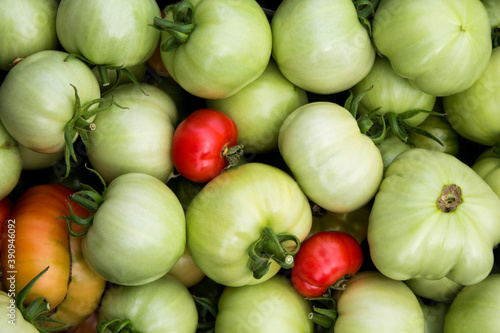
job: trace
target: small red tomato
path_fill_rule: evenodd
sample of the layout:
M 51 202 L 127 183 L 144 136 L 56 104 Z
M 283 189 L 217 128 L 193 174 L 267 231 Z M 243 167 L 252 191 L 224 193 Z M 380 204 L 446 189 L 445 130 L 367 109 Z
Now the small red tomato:
M 355 275 L 361 267 L 363 260 L 363 252 L 357 240 L 351 235 L 345 232 L 339 231 L 323 231 L 313 235 L 302 243 L 299 250 L 295 256 L 295 262 L 291 272 L 291 280 L 296 290 L 304 297 L 319 297 L 325 293 L 329 287 L 333 285 L 346 275 Z
M 238 132 L 236 124 L 230 117 L 219 111 L 207 108 L 197 110 L 187 116 L 178 126 L 175 131 L 173 136 L 171 153 L 174 166 L 179 173 L 186 178 L 192 181 L 200 183 L 207 182 L 222 172 L 223 170 L 236 164 L 242 153 L 242 146 L 237 145 L 238 136 Z

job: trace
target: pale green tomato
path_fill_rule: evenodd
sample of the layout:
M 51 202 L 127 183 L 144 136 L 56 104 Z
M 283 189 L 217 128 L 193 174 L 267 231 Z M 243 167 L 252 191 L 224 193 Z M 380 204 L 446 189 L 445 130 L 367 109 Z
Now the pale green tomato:
M 473 163 L 472 168 L 478 175 L 482 177 L 485 181 L 500 198 L 500 157 L 493 154 L 491 149 L 488 149 L 481 153 L 478 157 Z
M 482 2 L 487 10 L 488 12 L 489 19 L 490 25 L 492 29 L 499 27 L 500 27 L 500 2 L 496 0 L 482 0 Z
M 280 129 L 278 145 L 281 155 L 305 194 L 314 202 L 325 209 L 339 213 L 353 211 L 368 203 L 374 196 L 382 179 L 383 169 L 383 162 L 380 152 L 370 138 L 362 134 L 355 119 L 348 110 L 335 103 L 327 102 L 312 102 L 299 107 L 286 118 Z
M 0 46 L 0 70 L 7 71 L 11 68 L 10 65 L 18 58 L 24 58 L 39 51 L 58 49 L 59 43 L 56 32 L 56 16 L 58 1 L 54 0 L 3 0 L 0 15 Z
M 168 274 L 183 283 L 188 288 L 193 286 L 200 282 L 205 276 L 205 275 L 196 264 L 191 257 L 189 253 L 186 249 L 181 257 L 169 271 Z
M 233 119 L 238 129 L 238 143 L 243 145 L 246 153 L 261 153 L 275 149 L 278 145 L 278 135 L 280 127 L 286 117 L 298 107 L 307 103 L 308 99 L 307 93 L 302 89 L 295 86 L 282 75 L 275 63 L 272 59 L 263 74 L 257 79 L 232 96 L 222 99 L 207 100 L 207 106 L 225 113 Z
M 482 74 L 474 84 L 466 90 L 456 94 L 442 98 L 444 110 L 451 125 L 457 133 L 467 139 L 480 144 L 490 146 L 496 143 L 500 143 L 500 115 L 498 111 L 498 106 L 500 102 L 500 48 L 494 48 L 486 68 Z
M 174 278 L 167 275 L 157 280 L 140 286 L 127 286 L 113 285 L 105 291 L 98 313 L 98 321 L 107 321 L 116 319 L 121 320 L 131 320 L 133 327 L 133 332 L 156 333 L 195 333 L 198 321 L 198 315 L 196 306 L 192 296 L 188 290 L 184 285 Z M 108 328 L 103 332 L 108 333 L 114 332 Z
M 483 333 L 493 333 L 500 332 L 500 297 L 500 274 L 491 274 L 484 280 L 474 285 L 464 287 L 453 301 L 446 315 L 444 329 L 444 333 L 468 333 L 472 332 Z
M 0 87 L 0 119 L 13 138 L 27 148 L 39 153 L 55 153 L 64 151 L 66 144 L 64 134 L 65 126 L 73 117 L 75 113 L 75 91 L 71 85 L 76 88 L 82 105 L 101 97 L 98 83 L 94 75 L 88 66 L 80 60 L 72 57 L 65 61 L 69 54 L 65 52 L 54 50 L 46 50 L 38 52 L 27 57 L 10 70 Z M 87 120 L 91 121 L 93 117 Z
M 209 99 L 224 98 L 236 93 L 248 84 L 258 78 L 265 70 L 271 56 L 272 40 L 270 24 L 264 12 L 257 2 L 253 0 L 230 1 L 226 0 L 197 0 L 191 1 L 194 7 L 193 22 L 195 26 L 187 41 L 173 50 L 169 51 L 161 51 L 161 58 L 169 74 L 176 81 L 188 92 L 196 96 Z M 162 31 L 161 36 L 161 43 L 166 42 L 171 36 L 170 32 Z
M 418 299 L 421 306 L 424 317 L 425 323 L 425 333 L 443 333 L 445 318 L 447 312 L 450 306 L 450 303 L 442 302 L 425 302 L 419 297 Z
M 150 175 L 138 173 L 127 173 L 116 178 L 110 183 L 103 197 L 103 201 L 95 213 L 92 224 L 82 240 L 82 251 L 86 262 L 93 270 L 107 281 L 122 285 L 138 285 L 147 283 L 155 280 L 166 274 L 181 257 L 185 249 L 185 218 L 182 206 L 173 192 L 161 181 Z
M 500 200 L 484 180 L 468 166 L 453 156 L 442 152 L 420 148 L 414 148 L 398 155 L 388 168 L 373 203 L 368 226 L 368 242 L 372 261 L 379 271 L 391 278 L 399 280 L 407 280 L 413 278 L 438 279 L 445 277 L 459 284 L 468 285 L 478 283 L 488 275 L 493 265 L 494 258 L 492 249 L 500 242 L 500 229 L 497 224 L 500 219 Z
M 424 316 L 417 298 L 413 293 L 403 282 L 391 279 L 376 271 L 361 271 L 346 281 L 345 290 L 336 292 L 338 317 L 335 323 L 334 333 L 362 333 L 385 332 L 395 332 L 420 333 L 424 332 Z
M 11 297 L 4 291 L 0 291 L 0 315 L 2 319 L 0 321 L 0 331 L 8 333 L 39 333 L 39 331 L 30 323 L 24 319 L 22 314 L 19 310 L 16 305 L 15 298 Z
M 374 43 L 379 52 L 390 60 L 393 70 L 398 74 L 408 79 L 419 89 L 431 95 L 444 96 L 460 92 L 470 87 L 479 77 L 485 68 L 492 50 L 491 33 L 488 14 L 483 4 L 476 0 L 459 0 L 455 1 L 437 0 L 381 0 L 375 13 L 372 26 Z
M 218 312 L 215 323 L 215 332 L 220 333 L 249 332 L 298 333 L 313 333 L 313 322 L 308 318 L 311 308 L 308 302 L 298 293 L 284 276 L 276 275 L 270 279 L 260 284 L 237 287 L 225 287 L 218 301 Z
M 58 8 L 56 20 L 56 30 L 61 44 L 68 53 L 80 54 L 94 64 L 127 68 L 147 61 L 158 45 L 160 38 L 160 32 L 150 26 L 155 16 L 160 16 L 161 12 L 156 1 L 152 0 L 108 0 L 104 1 L 96 0 L 79 1 L 75 0 L 61 0 Z
M 165 182 L 172 176 L 174 168 L 171 157 L 171 146 L 174 128 L 178 116 L 175 103 L 166 92 L 152 85 L 141 84 L 147 96 L 133 83 L 126 83 L 118 86 L 112 92 L 113 100 L 121 106 L 114 105 L 109 109 L 98 114 L 94 119 L 95 129 L 89 135 L 89 145 L 87 151 L 88 158 L 93 167 L 108 183 L 120 175 L 132 172 L 136 172 L 149 174 Z
M 412 148 L 407 144 L 390 132 L 386 136 L 383 141 L 382 141 L 376 145 L 380 152 L 383 160 L 384 168 L 384 172 L 392 162 L 399 154 Z
M 451 301 L 458 293 L 463 287 L 463 286 L 451 280 L 444 276 L 443 278 L 431 280 L 430 279 L 418 278 L 411 279 L 404 281 L 413 292 L 417 295 L 425 298 L 430 300 L 446 302 L 444 301 Z
M 396 114 L 400 114 L 406 111 L 417 110 L 421 110 L 432 111 L 436 100 L 435 96 L 425 93 L 417 88 L 407 79 L 395 73 L 388 59 L 381 57 L 376 57 L 373 67 L 365 78 L 355 85 L 351 90 L 355 96 L 370 89 L 361 100 L 359 106 L 358 111 L 365 114 L 375 109 L 380 108 L 375 114 L 385 114 L 391 112 Z M 425 113 L 420 113 L 410 118 L 405 120 L 407 124 L 415 126 L 423 122 L 429 115 Z
M 49 154 L 39 153 L 25 147 L 25 146 L 18 144 L 19 151 L 22 159 L 22 170 L 37 170 L 47 168 L 53 165 L 58 162 L 62 159 L 64 155 L 63 151 L 58 152 Z
M 418 127 L 433 135 L 440 140 L 443 145 L 441 145 L 434 140 L 425 136 L 412 132 L 409 133 L 410 138 L 414 143 L 416 147 L 421 148 L 431 149 L 447 153 L 454 156 L 458 156 L 460 149 L 460 137 L 447 120 L 445 120 L 444 116 L 430 115 Z
M 211 180 L 194 197 L 187 208 L 186 214 L 188 251 L 195 262 L 207 277 L 220 284 L 230 286 L 239 286 L 262 283 L 276 274 L 281 267 L 274 260 L 270 260 L 269 270 L 262 278 L 255 278 L 249 266 L 249 247 L 261 237 L 265 227 L 270 227 L 277 235 L 285 233 L 294 235 L 301 241 L 305 239 L 311 228 L 312 216 L 308 200 L 292 177 L 280 169 L 266 164 L 254 162 L 240 165 L 229 169 Z M 291 241 L 290 246 L 296 247 Z
M 375 57 L 375 51 L 365 28 L 359 21 L 353 1 L 347 0 L 332 1 L 328 0 L 283 0 L 279 5 L 272 19 L 271 24 L 273 35 L 273 56 L 284 76 L 293 83 L 304 90 L 319 94 L 330 94 L 339 92 L 349 89 L 366 76 L 372 67 Z
M 23 161 L 22 160 L 18 144 L 7 131 L 0 121 L 0 175 L 1 173 L 0 182 L 0 200 L 7 196 L 16 186 L 20 178 L 21 174 Z

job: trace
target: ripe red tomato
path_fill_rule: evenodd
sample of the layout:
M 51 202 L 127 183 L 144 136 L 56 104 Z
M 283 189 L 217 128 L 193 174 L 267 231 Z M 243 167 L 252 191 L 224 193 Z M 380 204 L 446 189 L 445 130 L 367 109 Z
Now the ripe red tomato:
M 197 110 L 190 114 L 179 124 L 174 133 L 172 143 L 172 159 L 174 166 L 179 173 L 186 178 L 192 181 L 200 183 L 207 182 L 219 174 L 225 169 L 235 165 L 242 153 L 242 146 L 237 145 L 238 136 L 238 132 L 236 124 L 230 117 L 219 111 L 207 108 Z
M 291 271 L 291 280 L 296 290 L 304 297 L 319 297 L 325 293 L 329 287 L 334 285 L 346 276 L 356 274 L 361 267 L 363 260 L 363 255 L 361 247 L 355 238 L 346 232 L 338 231 L 323 231 L 313 235 L 302 243 L 295 257 L 295 263 Z

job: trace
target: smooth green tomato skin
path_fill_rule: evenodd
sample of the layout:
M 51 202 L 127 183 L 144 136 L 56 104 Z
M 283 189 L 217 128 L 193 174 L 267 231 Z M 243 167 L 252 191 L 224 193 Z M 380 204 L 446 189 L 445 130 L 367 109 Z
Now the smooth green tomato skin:
M 87 264 L 98 274 L 108 281 L 122 285 L 138 285 L 147 283 L 155 280 L 166 274 L 182 255 L 185 248 L 185 218 L 182 206 L 173 192 L 160 180 L 150 175 L 139 173 L 127 173 L 116 178 L 109 184 L 102 203 L 95 214 L 92 226 L 82 240 L 82 251 Z
M 3 0 L 0 15 L 0 46 L 0 70 L 7 71 L 11 68 L 10 66 L 16 58 L 24 58 L 39 51 L 57 49 L 59 45 L 55 27 L 57 7 L 58 5 L 56 0 Z
M 80 1 L 76 0 L 62 0 L 59 5 L 56 20 L 57 35 L 64 49 L 68 52 L 82 55 L 94 64 L 121 67 L 129 67 L 146 62 L 157 47 L 160 39 L 160 31 L 149 26 L 153 21 L 155 16 L 161 16 L 161 12 L 155 0 L 109 0 L 105 1 L 95 0 Z
M 493 154 L 492 149 L 487 149 L 477 157 L 472 166 L 472 169 L 480 176 L 481 176 L 485 181 L 500 198 L 500 157 Z
M 494 48 L 486 68 L 482 74 L 474 84 L 466 90 L 443 98 L 443 104 L 444 110 L 451 125 L 461 136 L 467 139 L 480 144 L 490 146 L 500 142 L 500 116 L 498 110 L 498 106 L 500 103 L 500 48 Z
M 405 282 L 416 295 L 431 300 L 444 302 L 448 302 L 452 300 L 458 293 L 463 287 L 463 286 L 445 277 L 438 279 L 429 279 L 417 278 L 406 280 Z
M 101 97 L 99 85 L 93 73 L 85 63 L 76 58 L 71 58 L 65 61 L 69 54 L 65 52 L 54 50 L 44 50 L 28 56 L 9 71 L 0 88 L 0 119 L 5 127 L 15 140 L 27 148 L 39 153 L 55 153 L 64 151 L 66 144 L 64 134 L 65 125 L 73 118 L 75 110 L 75 92 L 71 85 L 76 87 L 82 105 Z M 92 116 L 89 121 L 93 120 Z
M 490 274 L 486 279 L 474 285 L 468 286 L 461 290 L 452 303 L 445 317 L 444 333 L 471 333 L 469 332 L 494 333 L 500 331 L 500 318 L 497 313 L 500 313 L 500 274 Z
M 165 183 L 173 174 L 173 165 L 170 152 L 174 129 L 174 125 L 177 121 L 177 109 L 173 100 L 166 92 L 152 85 L 142 84 L 142 88 L 146 91 L 146 96 L 133 82 L 117 86 L 113 91 L 113 100 L 125 109 L 115 105 L 95 117 L 94 122 L 97 128 L 88 135 L 90 144 L 87 151 L 88 158 L 93 167 L 104 179 L 108 183 L 120 175 L 132 172 L 146 173 L 156 177 Z
M 319 94 L 330 94 L 339 92 L 349 89 L 366 76 L 372 67 L 375 57 L 375 51 L 365 28 L 360 24 L 353 1 L 347 0 L 333 1 L 325 0 L 286 0 L 281 2 L 276 11 L 271 22 L 271 26 L 273 34 L 273 56 L 284 76 L 299 87 L 307 91 Z
M 171 332 L 174 333 L 192 333 L 196 332 L 198 317 L 197 309 L 194 300 L 187 288 L 178 280 L 168 275 L 159 279 L 149 283 L 138 286 L 125 286 L 113 285 L 106 291 L 103 297 L 98 316 L 98 320 L 106 321 L 116 319 L 124 320 L 127 319 L 131 321 L 136 332 L 159 333 Z M 112 331 L 108 329 L 103 333 L 109 333 Z
M 232 96 L 222 99 L 207 100 L 207 106 L 220 111 L 230 116 L 236 123 L 238 130 L 238 142 L 244 146 L 245 153 L 260 153 L 270 151 L 277 148 L 279 129 L 285 118 L 298 107 L 307 103 L 308 99 L 306 91 L 297 87 L 285 78 L 279 70 L 275 62 L 271 60 L 263 74 L 257 79 Z
M 0 178 L 0 200 L 7 196 L 16 186 L 20 178 L 23 164 L 18 144 L 6 130 L 0 121 L 0 174 L 2 175 Z
M 313 322 L 308 317 L 312 306 L 297 292 L 286 278 L 280 275 L 276 275 L 270 279 L 260 284 L 237 287 L 226 287 L 222 293 L 218 302 L 218 312 L 215 323 L 215 332 L 222 333 L 264 332 L 285 333 L 313 333 Z
M 393 280 L 376 271 L 361 271 L 347 281 L 345 290 L 336 292 L 338 317 L 335 323 L 334 329 L 335 333 L 361 333 L 384 332 L 397 332 L 420 333 L 424 332 L 424 316 L 417 298 L 409 288 L 401 281 Z
M 402 141 L 397 137 L 390 132 L 388 133 L 384 139 L 384 140 L 376 145 L 380 152 L 383 160 L 384 168 L 384 172 L 392 162 L 399 154 L 412 148 L 411 146 Z
M 453 128 L 449 122 L 444 119 L 444 116 L 433 115 L 429 115 L 418 127 L 433 135 L 441 141 L 442 145 L 432 139 L 422 135 L 412 132 L 408 133 L 417 148 L 424 148 L 431 149 L 447 153 L 456 157 L 457 157 L 460 151 L 460 136 Z
M 481 1 L 471 0 L 448 1 L 444 0 L 410 0 L 406 1 L 394 0 L 381 0 L 376 10 L 372 25 L 374 43 L 380 53 L 388 58 L 395 72 L 408 79 L 419 89 L 429 94 L 437 96 L 445 96 L 460 92 L 471 86 L 479 77 L 485 68 L 492 50 L 491 33 L 488 14 Z
M 262 9 L 256 1 L 250 0 L 231 1 L 227 0 L 200 0 L 192 1 L 194 8 L 194 20 L 195 27 L 186 42 L 175 49 L 167 52 L 161 51 L 161 57 L 169 74 L 188 92 L 201 98 L 214 99 L 224 98 L 232 95 L 259 77 L 265 70 L 271 55 L 272 43 L 272 36 L 269 22 Z M 167 31 L 161 31 L 161 43 L 165 42 L 172 36 Z
M 438 279 L 445 277 L 461 285 L 470 285 L 480 282 L 488 275 L 493 265 L 493 247 L 500 242 L 500 231 L 498 227 L 500 219 L 500 200 L 487 183 L 467 165 L 449 154 L 421 148 L 414 148 L 397 156 L 388 168 L 375 198 L 370 215 L 367 236 L 372 261 L 379 271 L 391 278 L 398 280 L 405 280 L 413 278 Z M 447 195 L 442 193 L 446 190 L 453 190 Z M 449 208 L 445 209 L 445 202 L 450 202 Z
M 484 0 L 480 1 L 482 2 L 487 10 L 491 27 L 492 29 L 500 27 L 500 3 L 496 0 Z
M 269 279 L 279 271 L 280 266 L 272 260 L 269 270 L 262 278 L 256 280 L 248 266 L 249 256 L 248 251 L 250 246 L 261 237 L 263 229 L 267 226 L 271 227 L 276 234 L 286 233 L 295 235 L 301 241 L 305 239 L 311 228 L 312 216 L 308 200 L 295 181 L 282 170 L 266 164 L 250 162 L 229 169 L 207 183 L 192 200 L 186 210 L 187 240 L 188 250 L 196 264 L 209 278 L 218 283 L 229 286 L 239 286 L 261 283 Z
M 361 100 L 359 106 L 358 111 L 362 113 L 368 113 L 377 108 L 381 108 L 375 113 L 381 115 L 390 112 L 400 114 L 406 111 L 417 110 L 421 110 L 432 111 L 436 100 L 435 96 L 427 94 L 412 85 L 408 79 L 402 77 L 394 72 L 389 61 L 385 58 L 381 57 L 376 57 L 374 64 L 370 71 L 365 78 L 355 85 L 351 90 L 355 96 L 370 89 Z M 425 113 L 420 113 L 404 121 L 410 125 L 417 126 L 425 120 L 429 115 Z
M 335 103 L 327 102 L 312 102 L 299 107 L 286 118 L 280 129 L 278 145 L 281 155 L 293 174 L 297 182 L 309 199 L 325 209 L 339 213 L 349 212 L 358 209 L 370 201 L 375 194 L 381 181 L 383 172 L 383 163 L 381 154 L 371 139 L 360 132 L 357 122 L 348 110 Z

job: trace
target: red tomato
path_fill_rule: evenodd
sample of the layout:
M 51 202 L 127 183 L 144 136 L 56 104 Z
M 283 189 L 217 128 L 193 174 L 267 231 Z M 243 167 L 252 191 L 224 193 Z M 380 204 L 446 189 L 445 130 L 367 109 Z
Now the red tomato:
M 237 163 L 239 157 L 242 153 L 241 146 L 237 146 L 238 132 L 236 124 L 230 117 L 219 111 L 207 108 L 194 111 L 183 120 L 176 129 L 173 136 L 172 145 L 172 161 L 177 171 L 186 178 L 192 181 L 200 183 L 207 182 L 219 174 L 225 169 Z
M 296 290 L 304 297 L 319 297 L 325 293 L 329 287 L 337 283 L 345 276 L 356 274 L 361 267 L 363 260 L 363 255 L 361 247 L 355 238 L 351 235 L 345 232 L 339 231 L 323 231 L 313 235 L 302 243 L 299 250 L 295 256 L 295 263 L 291 271 L 291 280 Z

